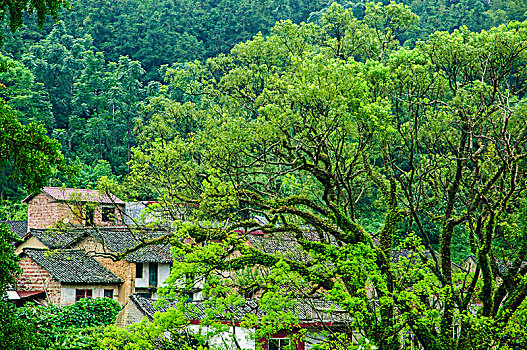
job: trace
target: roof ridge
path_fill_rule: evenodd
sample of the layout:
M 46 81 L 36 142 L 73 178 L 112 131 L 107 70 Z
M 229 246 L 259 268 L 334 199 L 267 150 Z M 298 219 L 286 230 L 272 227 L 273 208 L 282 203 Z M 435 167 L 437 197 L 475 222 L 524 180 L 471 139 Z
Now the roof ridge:
M 153 319 L 153 315 L 150 315 L 150 313 L 141 303 L 138 298 L 142 298 L 146 300 L 147 298 L 142 297 L 137 293 L 132 293 L 129 298 L 136 306 L 139 310 L 144 315 L 151 320 Z
M 56 200 L 61 201 L 75 200 L 76 199 L 85 202 L 91 202 L 105 204 L 125 204 L 122 200 L 114 194 L 103 190 L 83 188 L 61 187 L 44 186 L 38 191 L 31 194 L 24 199 L 23 202 L 27 202 L 40 193 L 44 193 Z M 77 194 L 81 198 L 74 198 Z

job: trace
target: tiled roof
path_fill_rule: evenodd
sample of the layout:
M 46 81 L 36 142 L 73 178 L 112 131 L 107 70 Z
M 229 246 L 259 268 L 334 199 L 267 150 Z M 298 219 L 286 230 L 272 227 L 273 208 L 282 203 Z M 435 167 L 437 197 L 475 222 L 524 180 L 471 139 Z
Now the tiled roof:
M 28 226 L 27 221 L 12 221 L 6 220 L 8 221 L 0 221 L 0 223 L 7 223 L 11 230 L 12 231 L 17 234 L 18 237 L 22 239 L 26 236 Z
M 47 247 L 51 249 L 61 249 L 70 248 L 76 243 L 86 237 L 93 237 L 100 241 L 108 250 L 116 253 L 120 253 L 135 246 L 145 240 L 149 240 L 164 234 L 165 233 L 148 231 L 142 232 L 134 232 L 127 228 L 116 228 L 100 228 L 97 230 L 89 228 L 72 229 L 64 230 L 44 230 L 32 229 L 31 234 L 41 241 Z M 147 246 L 127 255 L 125 259 L 131 262 L 146 263 L 146 262 L 169 263 L 173 262 L 169 243 Z
M 27 248 L 22 251 L 29 256 L 33 261 L 46 270 L 57 280 L 62 283 L 83 284 L 119 284 L 124 281 L 105 267 L 83 251 L 79 250 L 73 250 L 53 251 L 41 249 L 33 249 Z
M 64 230 L 44 229 L 31 229 L 30 231 L 31 235 L 35 237 L 40 241 L 47 247 L 51 249 L 62 249 L 70 247 L 81 239 L 87 236 L 87 231 L 78 229 L 63 231 Z
M 121 252 L 134 247 L 143 241 L 150 240 L 163 235 L 167 233 L 150 231 L 142 232 L 132 232 L 128 229 L 101 229 L 97 231 L 91 230 L 90 235 L 101 241 L 108 249 L 114 252 Z M 163 243 L 165 244 L 151 245 L 147 246 L 127 255 L 125 258 L 127 261 L 141 263 L 151 262 L 164 263 L 172 263 L 173 259 L 172 257 L 169 243 Z
M 124 202 L 113 194 L 108 194 L 101 191 L 88 189 L 80 189 L 57 187 L 44 187 L 40 190 L 44 193 L 46 193 L 56 200 L 62 201 L 71 200 L 85 202 L 93 202 L 107 204 L 124 204 Z M 36 194 L 32 194 L 24 199 L 24 202 L 27 202 L 33 198 Z
M 252 245 L 258 250 L 267 254 L 279 254 L 291 260 L 295 261 L 304 262 L 309 260 L 309 256 L 306 252 L 294 239 L 285 237 L 278 237 L 255 235 L 248 235 L 247 238 Z
M 322 299 L 295 299 L 291 301 L 290 308 L 286 309 L 298 317 L 300 322 L 337 322 L 347 320 L 349 315 L 335 304 Z M 240 320 L 248 314 L 255 314 L 260 317 L 266 314 L 266 311 L 259 307 L 259 299 L 247 299 L 242 305 L 231 305 L 226 308 L 226 312 L 230 314 L 228 319 Z M 143 297 L 137 294 L 131 294 L 130 299 L 137 307 L 149 320 L 153 320 L 154 313 L 159 312 L 166 312 L 168 309 L 176 306 L 176 302 L 170 302 L 162 306 L 155 307 L 156 300 Z M 205 318 L 206 310 L 211 308 L 209 301 L 200 300 L 186 303 L 188 320 L 201 320 Z M 224 318 L 219 313 L 216 319 L 220 320 Z

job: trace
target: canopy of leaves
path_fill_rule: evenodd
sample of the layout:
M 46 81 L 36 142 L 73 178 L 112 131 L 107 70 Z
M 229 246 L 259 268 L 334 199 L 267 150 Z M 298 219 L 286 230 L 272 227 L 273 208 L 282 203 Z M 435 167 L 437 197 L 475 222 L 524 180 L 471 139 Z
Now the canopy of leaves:
M 259 324 L 262 337 L 295 322 L 282 303 L 312 297 L 329 299 L 352 316 L 338 346 L 352 348 L 353 338 L 360 334 L 382 349 L 399 349 L 402 334 L 411 331 L 424 349 L 513 347 L 523 339 L 516 331 L 524 310 L 527 250 L 524 225 L 510 225 L 522 216 L 527 182 L 525 165 L 527 129 L 523 99 L 527 42 L 527 24 L 513 23 L 477 33 L 463 28 L 452 33 L 438 32 L 411 50 L 400 45 L 404 36 L 418 20 L 407 7 L 393 3 L 386 6 L 368 5 L 362 21 L 341 6 L 332 5 L 317 24 L 294 24 L 288 21 L 277 24 L 268 38 L 262 35 L 236 46 L 230 54 L 168 71 L 172 84 L 190 98 L 187 104 L 172 103 L 177 116 L 158 114 L 132 159 L 132 188 L 155 196 L 170 214 L 183 203 L 197 208 L 189 222 L 176 221 L 175 254 L 182 257 L 172 274 L 172 297 L 185 276 L 201 276 L 205 293 L 217 306 L 243 302 L 244 295 L 259 295 L 274 311 L 261 319 L 246 319 L 247 324 Z M 465 270 L 454 265 L 455 245 L 469 248 L 477 262 L 476 270 Z M 251 239 L 253 231 L 263 232 L 269 240 L 290 246 L 286 251 L 261 250 Z M 380 225 L 368 224 L 372 206 Z M 393 259 L 397 251 L 406 252 L 402 258 Z M 242 273 L 248 269 L 259 272 L 254 274 Z M 461 333 L 453 332 L 461 324 Z

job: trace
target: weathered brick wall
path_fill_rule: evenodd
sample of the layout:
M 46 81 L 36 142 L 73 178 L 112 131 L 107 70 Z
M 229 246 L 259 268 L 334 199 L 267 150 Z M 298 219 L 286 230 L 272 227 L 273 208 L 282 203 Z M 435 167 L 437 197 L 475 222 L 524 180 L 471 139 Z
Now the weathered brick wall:
M 74 217 L 68 207 L 63 204 L 58 202 L 46 193 L 40 193 L 28 202 L 28 228 L 45 229 L 56 224 L 57 222 L 61 221 L 65 218 L 69 218 L 70 222 L 75 223 Z
M 119 286 L 118 291 L 118 301 L 122 306 L 129 300 L 129 296 L 135 291 L 135 264 L 127 261 L 114 261 L 109 258 L 95 255 L 94 258 L 104 266 L 124 280 L 124 283 Z M 107 251 L 101 242 L 92 237 L 88 237 L 76 244 L 73 248 L 76 249 L 81 249 L 90 252 L 96 252 L 101 253 Z
M 119 261 L 112 261 L 111 259 L 102 257 L 95 257 L 96 260 L 100 262 L 100 263 L 122 279 L 124 280 L 124 283 L 120 285 L 119 290 L 119 296 L 118 300 L 121 305 L 125 305 L 125 303 L 129 300 L 129 296 L 134 292 L 135 286 L 135 264 L 123 260 Z
M 22 272 L 18 279 L 18 285 L 16 289 L 26 291 L 46 291 L 49 301 L 56 305 L 60 305 L 61 291 L 61 286 L 60 282 L 54 279 L 49 272 L 41 267 L 30 258 L 27 256 L 21 259 L 19 263 L 22 270 Z
M 46 193 L 40 193 L 28 202 L 28 228 L 45 229 L 60 222 L 64 222 L 64 219 L 67 218 L 67 223 L 74 226 L 82 226 L 86 225 L 85 217 L 86 207 L 84 204 L 81 206 L 76 204 L 57 201 Z M 95 206 L 94 215 L 94 225 L 99 226 L 109 226 L 122 225 L 122 218 L 121 213 L 124 209 L 123 205 L 101 204 Z M 115 207 L 115 220 L 109 221 L 103 221 L 103 207 Z

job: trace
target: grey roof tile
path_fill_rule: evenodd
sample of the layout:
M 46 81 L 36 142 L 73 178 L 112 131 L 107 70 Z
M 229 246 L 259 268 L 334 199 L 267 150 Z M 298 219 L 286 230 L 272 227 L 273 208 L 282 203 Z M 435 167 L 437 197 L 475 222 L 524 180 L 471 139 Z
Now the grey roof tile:
M 309 261 L 309 255 L 294 239 L 286 237 L 278 237 L 258 235 L 247 235 L 247 238 L 254 247 L 264 253 L 269 254 L 279 254 L 291 260 L 301 262 Z
M 71 250 L 53 251 L 45 249 L 36 249 L 26 248 L 22 251 L 39 265 L 46 270 L 57 280 L 62 283 L 83 284 L 119 284 L 124 281 L 82 250 Z
M 15 233 L 16 233 L 19 238 L 24 238 L 27 234 L 28 229 L 28 225 L 27 221 L 13 221 L 8 220 L 4 221 L 0 221 L 0 223 L 7 223 L 10 229 Z
M 82 239 L 82 238 L 87 237 L 87 230 L 67 230 L 67 231 L 56 229 L 31 229 L 30 234 L 35 237 L 40 241 L 47 247 L 51 249 L 61 249 L 68 248 Z
M 93 237 L 103 243 L 108 250 L 116 253 L 120 253 L 126 250 L 134 247 L 141 242 L 155 238 L 166 233 L 159 231 L 147 231 L 131 230 L 127 228 L 100 228 L 96 230 L 91 228 L 67 229 L 68 230 L 50 229 L 44 230 L 32 229 L 31 234 L 41 241 L 47 247 L 51 249 L 61 249 L 70 248 L 76 243 L 86 237 Z M 131 262 L 143 262 L 172 263 L 173 259 L 171 253 L 169 243 L 160 244 L 147 246 L 127 255 L 125 259 Z
M 101 229 L 97 231 L 93 230 L 89 234 L 104 243 L 109 250 L 116 252 L 121 252 L 134 247 L 146 240 L 150 240 L 166 234 L 165 232 L 143 231 L 131 231 L 127 229 L 123 230 L 113 229 Z M 150 245 L 142 248 L 132 253 L 128 254 L 125 258 L 127 261 L 141 263 L 151 262 L 164 263 L 172 263 L 173 261 L 169 242 L 164 244 Z
M 290 306 L 286 311 L 292 312 L 298 318 L 300 322 L 337 322 L 346 320 L 350 316 L 334 303 L 321 299 L 293 299 Z M 259 299 L 246 299 L 244 303 L 240 305 L 231 305 L 226 307 L 226 313 L 229 313 L 229 319 L 240 320 L 248 314 L 255 314 L 260 317 L 266 314 L 266 311 L 259 307 Z M 137 307 L 149 320 L 153 320 L 153 315 L 157 312 L 165 312 L 170 308 L 174 308 L 177 302 L 171 302 L 158 307 L 155 306 L 157 300 L 145 298 L 137 294 L 131 294 L 130 299 Z M 205 318 L 206 310 L 213 308 L 210 304 L 210 301 L 200 300 L 202 301 L 193 301 L 185 304 L 187 307 L 187 318 L 190 320 L 201 320 Z M 220 320 L 224 318 L 219 312 L 216 319 Z

